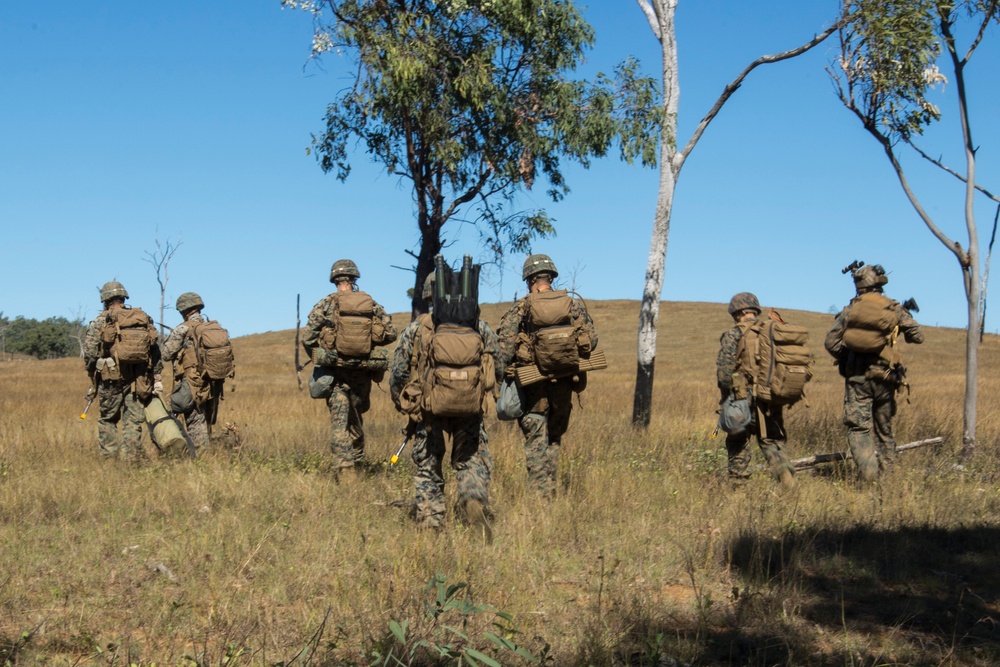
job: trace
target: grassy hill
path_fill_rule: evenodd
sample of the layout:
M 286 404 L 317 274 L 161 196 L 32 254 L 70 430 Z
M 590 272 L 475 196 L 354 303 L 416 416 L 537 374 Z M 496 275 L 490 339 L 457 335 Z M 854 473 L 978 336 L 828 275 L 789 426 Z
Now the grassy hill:
M 1000 439 L 1000 339 L 989 335 L 981 350 L 979 457 L 964 469 L 955 466 L 961 435 L 964 334 L 961 330 L 928 328 L 926 344 L 905 348 L 912 391 L 895 421 L 899 443 L 943 434 L 945 446 L 901 454 L 896 471 L 873 488 L 856 486 L 849 467 L 828 466 L 800 476 L 799 489 L 784 495 L 762 470 L 741 487 L 726 480 L 723 442 L 710 436 L 715 423 L 714 363 L 719 336 L 731 323 L 722 304 L 663 303 L 652 424 L 645 433 L 630 426 L 638 303 L 627 301 L 589 302 L 610 367 L 591 376 L 561 449 L 559 497 L 549 504 L 526 492 L 521 434 L 516 425 L 488 419 L 493 468 L 494 544 L 484 545 L 454 521 L 441 533 L 420 531 L 393 501 L 413 495 L 409 457 L 394 469 L 377 465 L 362 483 L 338 487 L 331 478 L 326 406 L 297 389 L 293 363 L 294 330 L 237 338 L 237 377 L 222 406 L 215 447 L 196 462 L 157 460 L 139 468 L 98 460 L 95 417 L 79 420 L 87 384 L 79 359 L 0 364 L 0 656 L 13 664 L 305 665 L 430 664 L 428 646 L 478 649 L 505 665 L 530 663 L 489 638 L 495 632 L 553 665 L 914 665 L 1000 665 L 1000 469 L 995 460 Z M 832 315 L 783 310 L 786 319 L 810 327 L 817 363 L 807 405 L 796 406 L 786 418 L 792 457 L 846 449 L 842 418 L 842 381 L 821 345 Z M 368 457 L 383 464 L 400 442 L 403 421 L 376 387 L 366 425 Z M 469 604 L 435 608 L 438 578 L 468 585 L 454 594 Z M 496 326 L 505 305 L 484 306 L 484 317 Z M 446 473 L 449 498 L 455 481 Z

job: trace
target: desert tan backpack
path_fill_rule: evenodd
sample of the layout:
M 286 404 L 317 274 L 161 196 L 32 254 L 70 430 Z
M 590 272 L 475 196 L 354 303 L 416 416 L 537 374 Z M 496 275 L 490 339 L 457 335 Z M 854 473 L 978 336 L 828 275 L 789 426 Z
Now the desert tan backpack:
M 528 294 L 525 299 L 526 309 L 526 326 L 535 363 L 543 374 L 565 375 L 579 370 L 580 358 L 590 354 L 590 338 L 579 321 L 574 321 L 572 314 L 573 299 L 566 290 L 551 290 Z
M 889 343 L 890 338 L 899 320 L 895 302 L 879 292 L 865 292 L 852 300 L 845 310 L 845 327 L 843 335 L 843 345 L 854 352 L 868 354 L 880 354 Z
M 737 376 L 751 378 L 752 387 L 744 388 L 758 400 L 775 405 L 792 405 L 803 398 L 805 386 L 812 376 L 812 356 L 808 347 L 808 330 L 804 327 L 785 323 L 779 313 L 772 309 L 767 317 L 739 324 L 742 334 L 737 349 Z
M 151 348 L 156 339 L 155 330 L 150 326 L 151 318 L 139 307 L 121 307 L 108 310 L 100 335 L 107 355 L 114 358 L 119 365 L 140 365 L 149 364 L 151 360 Z

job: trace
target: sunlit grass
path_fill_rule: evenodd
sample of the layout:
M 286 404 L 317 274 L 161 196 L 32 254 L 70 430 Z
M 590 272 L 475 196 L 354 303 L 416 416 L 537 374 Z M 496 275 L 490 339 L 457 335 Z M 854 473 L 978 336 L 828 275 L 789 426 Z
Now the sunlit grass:
M 896 471 L 879 486 L 858 488 L 846 468 L 827 467 L 819 474 L 800 474 L 799 491 L 783 495 L 763 471 L 736 488 L 726 481 L 723 440 L 711 438 L 715 417 L 714 363 L 719 335 L 730 324 L 723 305 L 663 303 L 652 424 L 645 433 L 630 426 L 637 303 L 590 302 L 610 368 L 592 375 L 562 447 L 559 497 L 549 504 L 526 492 L 521 435 L 516 425 L 488 419 L 493 468 L 494 543 L 486 546 L 454 521 L 441 533 L 420 531 L 392 501 L 412 496 L 409 457 L 393 471 L 384 465 L 399 443 L 402 421 L 378 386 L 365 422 L 371 474 L 359 483 L 338 487 L 331 476 L 326 407 L 297 389 L 293 360 L 294 331 L 276 332 L 237 339 L 237 379 L 222 405 L 216 437 L 225 421 L 236 427 L 196 462 L 153 460 L 141 469 L 97 458 L 95 410 L 85 422 L 78 418 L 88 384 L 79 359 L 0 364 L 0 658 L 10 652 L 18 663 L 183 664 L 274 664 L 309 655 L 313 664 L 369 664 L 373 648 L 391 646 L 389 620 L 410 621 L 411 637 L 438 637 L 424 613 L 428 581 L 437 573 L 468 584 L 472 597 L 513 615 L 519 643 L 559 664 L 652 664 L 664 657 L 700 664 L 990 664 L 1000 659 L 996 622 L 1000 585 L 995 569 L 1000 503 L 997 465 L 1000 340 L 991 335 L 981 349 L 979 457 L 963 471 L 952 466 L 960 443 L 964 336 L 959 330 L 930 329 L 925 345 L 906 349 L 913 392 L 896 419 L 899 443 L 943 434 L 945 447 L 902 454 Z M 844 449 L 841 379 L 820 345 L 833 316 L 787 311 L 785 318 L 810 327 L 817 364 L 807 403 L 790 410 L 787 422 L 792 457 Z M 490 615 L 472 617 L 467 633 L 477 648 L 489 651 Z M 484 306 L 484 318 L 496 325 L 504 306 Z

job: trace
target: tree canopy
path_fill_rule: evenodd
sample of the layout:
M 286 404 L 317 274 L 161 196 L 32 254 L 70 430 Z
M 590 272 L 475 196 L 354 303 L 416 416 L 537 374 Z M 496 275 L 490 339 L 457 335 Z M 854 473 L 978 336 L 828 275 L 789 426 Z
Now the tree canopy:
M 283 0 L 282 5 L 312 12 L 315 25 L 313 57 L 338 49 L 353 55 L 353 82 L 327 107 L 324 130 L 315 136 L 311 148 L 323 169 L 347 179 L 355 141 L 390 174 L 411 180 L 420 242 L 418 250 L 406 250 L 416 259 L 414 313 L 424 310 L 419 287 L 433 267 L 433 259 L 448 242 L 444 226 L 452 219 L 475 223 L 486 249 L 498 260 L 507 252 L 527 252 L 533 240 L 554 234 L 553 220 L 542 210 L 519 210 L 516 196 L 544 179 L 548 196 L 556 202 L 570 191 L 562 173 L 564 159 L 584 165 L 618 147 L 621 159 L 655 165 L 661 117 L 656 80 L 639 76 L 635 60 L 621 62 L 610 76 L 598 73 L 590 82 L 570 77 L 594 43 L 594 32 L 570 0 Z

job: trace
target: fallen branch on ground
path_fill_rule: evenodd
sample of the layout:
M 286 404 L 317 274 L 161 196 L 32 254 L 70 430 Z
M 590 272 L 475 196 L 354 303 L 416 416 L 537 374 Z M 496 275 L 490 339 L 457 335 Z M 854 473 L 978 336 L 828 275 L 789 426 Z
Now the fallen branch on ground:
M 791 462 L 797 470 L 815 466 L 822 463 L 834 462 L 841 461 L 852 458 L 852 454 L 849 452 L 837 452 L 825 454 L 819 454 L 807 457 L 792 460 Z M 943 444 L 945 437 L 934 437 L 897 446 L 896 451 L 898 453 L 925 446 Z

